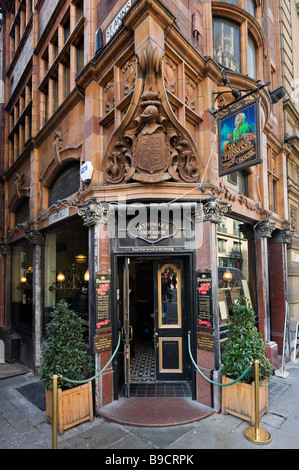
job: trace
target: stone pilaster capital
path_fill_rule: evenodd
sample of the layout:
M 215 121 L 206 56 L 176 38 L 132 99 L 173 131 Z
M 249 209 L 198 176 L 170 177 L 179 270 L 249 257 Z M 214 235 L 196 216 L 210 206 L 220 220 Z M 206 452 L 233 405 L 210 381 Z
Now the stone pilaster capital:
M 11 253 L 11 249 L 10 245 L 3 243 L 1 243 L 0 246 L 0 254 L 4 256 L 10 255 Z
M 229 213 L 230 209 L 231 209 L 231 205 L 225 202 L 219 201 L 216 197 L 212 197 L 212 198 L 206 201 L 203 206 L 204 220 L 204 221 L 208 221 L 216 223 L 220 223 L 222 219 L 222 217 Z
M 82 217 L 84 225 L 89 226 L 94 225 L 98 223 L 102 223 L 103 224 L 108 223 L 109 219 L 109 209 L 100 202 L 95 199 L 96 198 L 92 198 L 83 205 L 78 206 L 78 214 Z
M 272 233 L 275 229 L 275 223 L 270 221 L 269 219 L 267 219 L 260 221 L 255 227 L 256 235 L 258 238 L 263 237 L 267 238 L 271 238 L 272 234 Z
M 295 233 L 295 230 L 291 230 L 290 227 L 287 227 L 281 230 L 282 240 L 283 243 L 291 243 Z
M 42 235 L 40 231 L 34 229 L 30 229 L 27 231 L 25 231 L 25 237 L 31 245 L 42 245 L 44 241 L 43 235 Z

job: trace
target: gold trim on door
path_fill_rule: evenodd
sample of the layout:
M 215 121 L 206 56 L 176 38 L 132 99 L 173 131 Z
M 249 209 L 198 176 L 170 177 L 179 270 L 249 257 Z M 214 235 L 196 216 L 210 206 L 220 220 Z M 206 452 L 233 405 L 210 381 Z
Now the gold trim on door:
M 182 323 L 181 312 L 181 273 L 179 268 L 172 264 L 168 263 L 161 267 L 158 271 L 158 328 L 181 328 Z M 167 303 L 163 300 L 162 296 L 166 295 L 162 290 L 162 274 L 166 274 L 166 269 L 174 271 L 173 277 L 175 278 L 176 284 L 174 288 L 174 282 L 169 284 L 173 287 L 168 291 L 171 296 L 171 292 L 176 295 L 176 298 L 171 299 L 169 304 L 174 312 L 174 303 L 177 307 L 177 320 L 173 323 L 167 323 L 165 319 L 167 312 L 163 311 L 164 304 Z M 164 277 L 163 281 L 166 279 Z M 171 305 L 171 300 L 173 301 Z
M 182 338 L 180 337 L 160 337 L 159 340 L 159 373 L 182 373 Z M 162 363 L 163 357 L 163 342 L 167 342 L 168 341 L 178 342 L 178 351 L 179 367 L 176 369 L 163 369 L 163 361 Z

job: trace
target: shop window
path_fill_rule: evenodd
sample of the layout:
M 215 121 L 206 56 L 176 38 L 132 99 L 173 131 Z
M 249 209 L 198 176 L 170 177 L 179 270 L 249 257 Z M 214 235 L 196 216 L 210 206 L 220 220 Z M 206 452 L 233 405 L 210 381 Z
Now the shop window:
M 217 229 L 218 234 L 217 236 L 218 250 L 218 265 L 241 270 L 246 278 L 248 277 L 248 257 L 247 240 L 244 239 L 239 227 L 241 223 L 231 218 L 223 218 L 221 225 L 225 219 L 226 229 L 226 233 L 222 232 L 220 224 Z
M 13 247 L 12 252 L 12 325 L 21 331 L 27 332 L 25 331 L 31 332 L 32 326 L 32 307 L 33 259 L 33 250 L 32 246 L 25 244 L 19 244 Z
M 218 306 L 220 330 L 220 339 L 221 343 L 227 338 L 227 323 L 232 311 L 232 307 L 240 295 L 244 296 L 251 305 L 251 298 L 249 290 L 248 243 L 244 237 L 240 229 L 241 222 L 228 217 L 226 219 L 227 234 L 220 233 L 217 235 L 218 241 L 218 247 L 225 248 L 225 250 L 218 250 Z
M 76 162 L 68 166 L 56 179 L 49 191 L 49 207 L 54 204 L 58 200 L 62 200 L 75 193 L 79 190 L 80 186 L 80 164 Z
M 214 58 L 223 66 L 236 72 L 240 72 L 240 32 L 239 25 L 228 20 L 216 18 L 213 21 L 213 30 L 214 52 Z
M 44 296 L 45 318 L 45 326 L 50 318 L 51 309 L 60 299 L 65 299 L 74 311 L 81 316 L 86 323 L 86 331 L 88 327 L 88 283 L 89 279 L 88 272 L 88 229 L 83 225 L 81 219 L 71 223 L 67 222 L 53 230 L 49 231 L 45 234 L 45 252 L 44 275 Z

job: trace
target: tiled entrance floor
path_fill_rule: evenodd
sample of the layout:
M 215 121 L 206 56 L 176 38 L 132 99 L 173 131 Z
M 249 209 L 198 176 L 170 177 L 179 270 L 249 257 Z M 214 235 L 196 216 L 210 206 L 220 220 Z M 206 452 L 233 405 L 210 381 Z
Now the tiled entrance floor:
M 191 393 L 189 385 L 186 383 L 137 383 L 135 384 L 130 384 L 130 395 L 133 399 L 133 397 L 191 397 Z

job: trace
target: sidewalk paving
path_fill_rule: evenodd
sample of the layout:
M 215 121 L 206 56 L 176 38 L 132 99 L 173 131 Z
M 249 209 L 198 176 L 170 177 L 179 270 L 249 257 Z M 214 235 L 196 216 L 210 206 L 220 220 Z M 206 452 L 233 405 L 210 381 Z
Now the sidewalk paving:
M 205 419 L 185 425 L 159 428 L 155 427 L 141 427 L 117 424 L 97 417 L 91 422 L 87 422 L 68 430 L 57 439 L 57 449 L 105 449 L 105 455 L 116 458 L 113 452 L 116 449 L 129 451 L 133 449 L 147 451 L 154 455 L 156 451 L 167 450 L 168 455 L 179 454 L 185 450 L 210 449 L 299 449 L 299 362 L 289 362 L 286 366 L 286 370 L 290 375 L 286 378 L 274 376 L 269 385 L 269 405 L 268 414 L 263 416 L 260 420 L 260 427 L 267 430 L 271 434 L 272 440 L 269 445 L 259 445 L 249 442 L 244 436 L 245 427 L 251 426 L 246 422 L 234 416 L 215 413 Z M 0 449 L 52 449 L 52 427 L 46 420 L 46 412 L 37 407 L 16 389 L 39 380 L 30 373 L 0 380 Z M 123 455 L 117 451 L 117 456 Z

